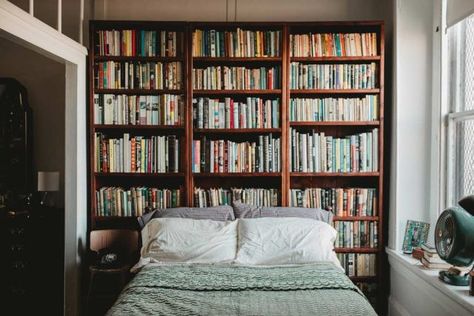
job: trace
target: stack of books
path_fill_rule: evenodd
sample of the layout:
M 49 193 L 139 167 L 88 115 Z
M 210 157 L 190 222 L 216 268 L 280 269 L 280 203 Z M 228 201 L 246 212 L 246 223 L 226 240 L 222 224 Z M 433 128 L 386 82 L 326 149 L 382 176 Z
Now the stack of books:
M 367 95 L 363 98 L 292 98 L 290 101 L 290 107 L 289 114 L 291 122 L 302 121 L 374 121 L 378 119 L 378 95 Z
M 281 143 L 280 138 L 276 138 L 271 134 L 267 135 L 259 135 L 257 142 L 236 142 L 228 140 L 215 140 L 204 137 L 198 140 L 193 140 L 192 171 L 196 173 L 204 172 L 215 173 L 262 172 L 280 172 L 281 168 Z
M 204 90 L 218 90 L 222 89 L 227 90 L 255 90 L 276 89 L 280 88 L 280 66 L 270 67 L 251 68 L 241 67 L 215 66 L 211 66 L 206 68 L 192 69 L 193 89 Z
M 377 79 L 377 66 L 375 63 L 365 64 L 310 64 L 295 62 L 290 63 L 290 89 L 372 89 L 376 88 Z
M 340 56 L 377 56 L 377 33 L 310 33 L 308 34 L 300 34 L 290 35 L 290 56 L 305 57 Z
M 376 276 L 376 254 L 367 254 L 345 253 L 338 253 L 337 256 L 340 262 L 342 267 L 345 269 L 346 273 L 349 277 L 360 276 L 358 277 Z
M 245 101 L 241 102 L 226 97 L 224 100 L 205 98 L 201 98 L 193 99 L 193 127 L 203 129 L 232 128 L 278 128 L 280 119 L 279 99 L 271 100 L 266 100 L 256 97 L 247 97 Z
M 378 222 L 368 221 L 334 221 L 334 227 L 338 233 L 335 243 L 335 247 L 354 248 L 376 248 L 378 245 Z
M 421 247 L 424 252 L 424 254 L 422 258 L 421 259 L 422 264 L 427 268 L 430 269 L 448 269 L 452 266 L 440 258 L 435 248 L 431 246 L 424 244 Z
M 158 63 L 150 62 L 129 62 L 107 61 L 96 64 L 95 76 L 95 87 L 101 89 L 144 89 L 148 90 L 153 89 L 181 89 L 182 85 L 182 66 L 181 62 Z
M 101 124 L 112 125 L 116 124 L 123 125 L 181 125 L 184 121 L 183 115 L 184 111 L 184 100 L 182 96 L 166 94 L 158 95 L 126 95 L 104 94 L 94 94 L 94 124 Z
M 179 140 L 175 135 L 165 136 L 153 136 L 149 137 L 139 136 L 135 136 L 131 137 L 129 133 L 124 133 L 122 138 L 110 138 L 101 133 L 95 133 L 94 142 L 94 152 L 95 172 L 157 173 L 178 172 L 180 152 Z
M 229 189 L 219 188 L 211 188 L 207 189 L 195 188 L 194 195 L 195 205 L 198 207 L 206 207 L 222 205 L 231 205 L 233 201 L 239 201 L 243 203 L 259 206 L 277 206 L 279 199 L 279 193 L 277 189 L 253 188 L 233 188 Z
M 103 187 L 96 191 L 96 216 L 140 216 L 144 214 L 147 209 L 165 208 L 176 207 L 180 206 L 181 197 L 181 193 L 179 189 L 163 189 L 143 187 L 133 187 L 126 189 L 119 187 Z
M 304 189 L 290 189 L 290 205 L 300 207 L 321 208 L 332 212 L 337 216 L 377 216 L 377 197 L 375 188 L 308 188 Z
M 235 31 L 202 30 L 198 29 L 194 31 L 192 39 L 193 43 L 193 57 L 275 57 L 280 55 L 281 37 L 281 31 L 257 31 L 243 30 L 239 28 Z
M 344 138 L 337 138 L 333 136 L 328 136 L 324 132 L 318 133 L 314 130 L 310 133 L 301 133 L 295 129 L 290 129 L 290 170 L 293 172 L 374 172 L 378 171 L 378 129 L 374 129 L 370 132 L 347 136 Z
M 176 56 L 177 50 L 177 32 L 171 31 L 158 31 L 136 30 L 104 30 L 97 32 L 98 43 L 97 44 L 97 54 L 100 56 L 139 56 L 148 57 L 153 56 L 172 57 Z

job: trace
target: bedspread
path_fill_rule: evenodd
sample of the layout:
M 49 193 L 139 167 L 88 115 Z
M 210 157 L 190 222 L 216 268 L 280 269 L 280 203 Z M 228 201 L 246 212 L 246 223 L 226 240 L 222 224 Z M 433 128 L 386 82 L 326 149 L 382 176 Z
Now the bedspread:
M 270 315 L 376 315 L 373 309 L 355 285 L 349 280 L 345 274 L 330 263 L 311 264 L 288 266 L 256 267 L 228 265 L 187 265 L 145 266 L 125 288 L 112 308 L 108 312 L 109 316 L 126 315 Z

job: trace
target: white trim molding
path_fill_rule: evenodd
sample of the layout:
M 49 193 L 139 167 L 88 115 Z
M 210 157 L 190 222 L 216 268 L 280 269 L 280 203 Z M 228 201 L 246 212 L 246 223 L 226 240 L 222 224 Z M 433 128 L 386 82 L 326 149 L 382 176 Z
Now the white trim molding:
M 87 49 L 83 46 L 57 31 L 6 0 L 0 0 L 0 37 L 4 38 L 65 65 L 65 168 L 65 259 L 65 280 L 64 315 L 75 315 L 80 314 L 80 281 L 81 263 L 87 241 L 87 192 L 86 177 L 87 171 L 86 150 L 86 67 Z

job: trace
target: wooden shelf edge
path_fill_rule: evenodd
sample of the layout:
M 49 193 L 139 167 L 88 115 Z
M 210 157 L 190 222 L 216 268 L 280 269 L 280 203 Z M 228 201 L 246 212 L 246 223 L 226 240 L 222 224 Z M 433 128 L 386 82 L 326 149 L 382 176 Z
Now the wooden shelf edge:
M 380 172 L 369 172 L 349 173 L 341 173 L 319 172 L 315 173 L 297 172 L 290 172 L 290 177 L 376 177 L 380 176 Z
M 342 61 L 340 62 L 349 61 L 380 61 L 382 57 L 378 56 L 321 56 L 319 57 L 290 57 L 290 62 L 327 62 L 325 61 L 331 62 L 335 62 Z
M 282 57 L 192 57 L 194 63 L 195 62 L 280 62 L 282 61 Z
M 151 95 L 172 94 L 183 94 L 185 90 L 181 89 L 169 89 L 171 90 L 165 89 L 104 89 L 94 88 L 94 93 L 97 94 L 128 94 L 147 95 Z
M 183 61 L 185 57 L 178 56 L 174 57 L 160 56 L 103 56 L 95 55 L 94 58 L 95 61 L 147 61 L 154 62 L 152 61 L 164 62 L 168 62 Z
M 227 129 L 229 128 L 222 129 L 218 128 L 220 129 L 194 129 L 193 131 L 194 133 L 203 134 L 236 134 L 257 133 L 281 133 L 281 129 L 279 128 L 253 128 L 231 129 Z
M 129 173 L 107 172 L 96 172 L 95 171 L 94 176 L 99 177 L 162 177 L 166 178 L 179 177 L 184 177 L 185 174 L 181 172 L 177 173 Z
M 375 94 L 380 93 L 380 89 L 290 89 L 290 94 L 323 94 L 327 95 L 332 94 Z
M 185 127 L 182 125 L 131 125 L 133 124 L 125 125 L 103 124 L 97 124 L 92 127 L 95 129 L 105 130 L 107 129 L 114 130 L 118 129 L 119 130 L 123 129 L 130 130 L 134 129 L 141 130 L 155 130 L 153 129 L 160 130 L 184 130 Z
M 235 172 L 237 173 L 192 173 L 192 176 L 196 178 L 225 177 L 280 177 L 282 173 L 278 172 L 272 173 L 268 172 L 256 173 L 241 173 Z
M 290 127 L 307 126 L 378 126 L 380 125 L 380 121 L 376 120 L 378 121 L 290 121 L 289 123 Z
M 270 95 L 281 94 L 283 90 L 279 89 L 274 89 L 270 90 L 266 89 L 261 89 L 263 90 L 193 90 L 193 94 L 196 95 L 249 95 L 253 94 L 258 95 Z

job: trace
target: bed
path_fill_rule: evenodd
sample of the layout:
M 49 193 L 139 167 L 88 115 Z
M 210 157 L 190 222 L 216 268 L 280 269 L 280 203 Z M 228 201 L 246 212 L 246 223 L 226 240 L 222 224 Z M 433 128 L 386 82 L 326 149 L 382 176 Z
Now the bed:
M 140 261 L 136 267 L 140 270 L 135 277 L 124 289 L 107 315 L 111 316 L 128 315 L 279 315 L 377 315 L 366 298 L 345 274 L 332 249 L 336 232 L 331 226 L 318 220 L 304 218 L 265 218 L 228 220 L 224 221 L 162 218 L 151 220 L 142 231 L 143 244 Z
M 169 265 L 149 265 L 143 268 L 123 291 L 107 315 L 113 316 L 126 315 L 273 315 L 376 315 L 372 307 L 354 284 L 337 268 L 331 263 L 321 263 L 287 266 L 259 267 L 224 265 L 183 264 Z

